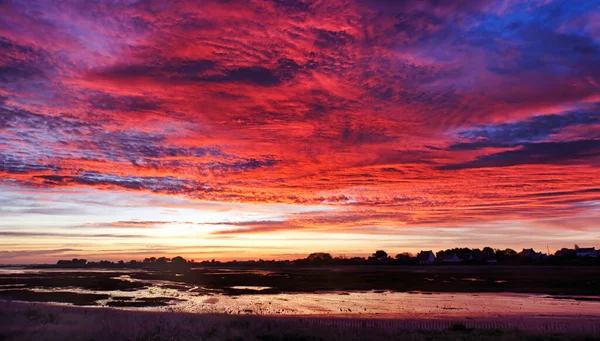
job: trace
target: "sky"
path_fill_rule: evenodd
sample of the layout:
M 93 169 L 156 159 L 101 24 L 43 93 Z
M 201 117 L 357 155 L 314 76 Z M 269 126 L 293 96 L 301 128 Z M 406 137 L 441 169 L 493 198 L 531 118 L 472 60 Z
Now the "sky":
M 0 264 L 40 263 L 73 258 L 125 260 L 178 255 L 197 260 L 294 259 L 319 251 L 348 256 L 366 256 L 381 248 L 391 254 L 458 247 L 533 248 L 544 251 L 577 245 L 600 247 L 600 1 L 586 1 L 288 0 L 66 1 L 0 0 Z

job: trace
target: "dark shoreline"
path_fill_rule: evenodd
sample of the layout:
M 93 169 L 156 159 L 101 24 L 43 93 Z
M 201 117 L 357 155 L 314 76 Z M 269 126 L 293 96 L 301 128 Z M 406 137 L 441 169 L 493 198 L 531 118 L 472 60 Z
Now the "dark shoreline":
M 313 317 L 242 316 L 164 312 L 133 311 L 105 308 L 68 307 L 55 305 L 0 301 L 0 340 L 38 340 L 43 334 L 44 340 L 144 340 L 258 340 L 299 340 L 397 340 L 401 339 L 422 340 L 442 339 L 447 340 L 592 340 L 600 336 L 600 318 L 564 316 L 506 316 L 498 318 L 426 319 L 405 319 L 399 320 L 364 318 Z

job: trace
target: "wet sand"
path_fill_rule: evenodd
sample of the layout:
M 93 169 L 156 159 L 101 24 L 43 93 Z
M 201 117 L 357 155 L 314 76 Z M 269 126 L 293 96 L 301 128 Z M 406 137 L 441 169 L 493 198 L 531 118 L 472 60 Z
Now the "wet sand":
M 399 292 L 387 290 L 293 292 L 269 293 L 270 287 L 243 285 L 217 289 L 168 280 L 144 278 L 138 279 L 125 272 L 118 272 L 102 288 L 96 289 L 98 277 L 91 277 L 84 287 L 63 287 L 62 280 L 57 287 L 31 286 L 24 288 L 18 287 L 7 290 L 0 290 L 0 294 L 18 291 L 20 295 L 13 295 L 14 301 L 34 301 L 94 305 L 102 307 L 118 307 L 126 310 L 169 311 L 202 314 L 263 315 L 284 316 L 314 316 L 356 318 L 413 319 L 495 318 L 509 316 L 600 317 L 600 296 L 584 296 L 511 293 L 507 292 L 466 293 L 438 292 Z M 44 283 L 46 274 L 34 272 L 34 276 L 42 276 L 43 281 L 37 278 L 22 277 L 32 283 Z M 71 275 L 80 279 L 80 273 L 73 271 Z M 18 276 L 27 275 L 26 271 Z M 12 285 L 18 285 L 18 279 Z
M 103 298 L 97 301 L 99 306 L 116 306 L 126 309 L 153 311 L 169 311 L 206 314 L 308 316 L 363 317 L 393 319 L 425 319 L 498 317 L 520 315 L 537 316 L 586 317 L 600 317 L 600 302 L 595 300 L 581 300 L 576 297 L 568 299 L 564 297 L 558 299 L 545 295 L 539 295 L 504 293 L 428 293 L 364 292 L 343 292 L 264 294 L 248 294 L 236 296 L 212 293 L 206 294 L 167 288 L 152 287 L 146 290 L 131 292 L 102 292 L 83 290 L 75 290 L 75 292 L 88 295 L 108 294 L 112 298 Z M 161 304 L 143 304 L 151 302 Z M 41 288 L 37 292 L 45 292 Z
M 207 314 L 130 310 L 95 307 L 77 307 L 38 303 L 0 302 L 0 340 L 4 334 L 18 336 L 29 334 L 36 337 L 24 339 L 37 339 L 39 335 L 44 335 L 46 340 L 80 339 L 85 340 L 98 339 L 99 334 L 108 334 L 107 339 L 159 339 L 157 334 L 175 332 L 177 337 L 169 339 L 198 339 L 199 334 L 210 340 L 216 331 L 221 334 L 216 340 L 244 339 L 253 334 L 260 340 L 269 328 L 278 341 L 287 334 L 294 337 L 306 333 L 313 333 L 312 337 L 298 338 L 282 338 L 292 340 L 336 340 L 365 339 L 390 340 L 407 339 L 408 333 L 415 332 L 409 340 L 431 340 L 441 336 L 445 340 L 533 340 L 547 340 L 542 335 L 551 335 L 553 340 L 589 340 L 600 335 L 600 317 L 582 316 L 557 316 L 507 315 L 500 317 L 446 318 L 411 318 L 385 319 L 376 317 L 322 316 L 283 316 Z M 223 337 L 234 330 L 244 337 L 232 338 Z M 577 337 L 557 337 L 563 334 Z M 116 334 L 123 334 L 121 338 L 115 338 Z M 152 334 L 156 334 L 156 338 L 147 338 Z M 78 338 L 69 338 L 69 334 Z
M 438 318 L 497 317 L 513 315 L 550 316 L 600 316 L 600 302 L 558 299 L 543 295 L 535 295 L 500 293 L 469 294 L 461 293 L 431 293 L 355 292 L 348 293 L 283 294 L 271 295 L 246 295 L 236 296 L 218 295 L 177 297 L 184 300 L 176 302 L 167 307 L 159 307 L 151 310 L 171 310 L 183 312 L 204 313 L 315 316 L 358 317 L 371 317 L 397 319 L 415 318 L 422 319 Z
M 268 315 L 325 315 L 354 317 L 359 316 L 373 316 L 381 318 L 446 318 L 469 317 L 493 317 L 510 315 L 569 316 L 600 316 L 600 302 L 569 300 L 557 300 L 547 296 L 535 295 L 493 293 L 475 294 L 453 293 L 402 293 L 386 292 L 380 293 L 367 292 L 346 294 L 334 293 L 299 294 L 224 296 L 212 297 L 210 301 L 201 297 L 194 297 L 186 301 L 176 303 L 172 308 L 177 310 L 189 312 L 234 313 L 248 313 Z

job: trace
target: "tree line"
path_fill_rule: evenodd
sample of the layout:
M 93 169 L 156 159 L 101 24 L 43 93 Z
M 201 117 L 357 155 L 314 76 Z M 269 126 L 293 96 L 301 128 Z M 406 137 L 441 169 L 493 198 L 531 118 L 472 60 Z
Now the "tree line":
M 305 258 L 293 260 L 269 260 L 231 261 L 223 262 L 215 260 L 196 261 L 178 256 L 172 258 L 164 257 L 149 257 L 141 261 L 132 260 L 128 262 L 122 260 L 117 262 L 102 260 L 98 262 L 89 262 L 85 259 L 59 260 L 55 266 L 62 267 L 97 267 L 120 268 L 145 268 L 211 266 L 309 266 L 332 265 L 413 265 L 424 264 L 418 255 L 407 252 L 398 253 L 393 257 L 383 250 L 378 250 L 368 257 L 348 257 L 341 255 L 335 257 L 327 252 L 318 252 L 312 253 Z M 566 252 L 571 249 L 562 249 L 555 255 L 536 258 L 530 258 L 524 257 L 514 250 L 509 248 L 503 249 L 494 249 L 490 247 L 481 248 L 452 248 L 435 252 L 435 263 L 444 263 L 445 259 L 453 258 L 457 263 L 470 265 L 497 264 L 515 265 L 522 264 L 580 265 L 600 265 L 600 257 L 596 258 L 584 259 L 577 257 L 574 252 Z

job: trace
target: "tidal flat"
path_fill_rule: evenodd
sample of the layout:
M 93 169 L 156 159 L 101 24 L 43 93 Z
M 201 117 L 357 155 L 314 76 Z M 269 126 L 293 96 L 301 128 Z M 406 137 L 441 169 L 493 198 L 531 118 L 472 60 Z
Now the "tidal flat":
M 559 319 L 517 316 L 501 321 L 491 318 L 451 319 L 404 319 L 400 320 L 343 318 L 251 316 L 122 310 L 118 309 L 74 307 L 34 303 L 0 302 L 0 340 L 13 341 L 38 340 L 56 341 L 60 340 L 85 341 L 125 340 L 130 341 L 196 340 L 219 341 L 263 341 L 380 340 L 464 340 L 536 340 L 540 341 L 585 340 L 597 340 L 600 335 L 600 325 L 597 320 L 588 318 L 568 319 Z
M 209 268 L 148 269 L 72 269 L 0 268 L 0 299 L 8 301 L 50 302 L 60 304 L 144 310 L 221 314 L 252 315 L 405 318 L 501 317 L 514 315 L 561 316 L 600 316 L 600 267 L 460 266 L 443 266 L 387 267 L 376 267 Z

